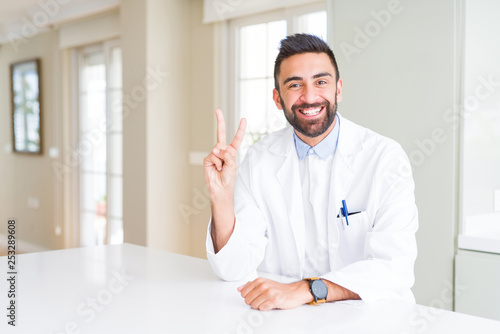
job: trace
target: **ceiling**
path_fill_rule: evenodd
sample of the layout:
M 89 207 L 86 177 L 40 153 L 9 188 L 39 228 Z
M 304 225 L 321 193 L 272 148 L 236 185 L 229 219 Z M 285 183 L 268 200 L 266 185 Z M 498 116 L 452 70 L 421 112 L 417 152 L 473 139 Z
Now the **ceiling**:
M 46 31 L 71 21 L 102 12 L 110 10 L 119 6 L 121 0 L 17 0 L 13 1 L 9 0 L 2 0 L 0 3 L 0 44 L 8 43 L 14 39 L 29 38 L 38 33 Z

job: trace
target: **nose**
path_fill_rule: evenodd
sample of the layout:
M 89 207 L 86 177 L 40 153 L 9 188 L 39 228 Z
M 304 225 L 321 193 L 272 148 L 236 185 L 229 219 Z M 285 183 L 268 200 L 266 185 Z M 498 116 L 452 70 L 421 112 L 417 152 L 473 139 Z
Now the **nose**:
M 301 98 L 301 101 L 305 103 L 310 104 L 317 102 L 317 99 L 318 95 L 314 87 L 311 85 L 306 84 L 304 86 Z

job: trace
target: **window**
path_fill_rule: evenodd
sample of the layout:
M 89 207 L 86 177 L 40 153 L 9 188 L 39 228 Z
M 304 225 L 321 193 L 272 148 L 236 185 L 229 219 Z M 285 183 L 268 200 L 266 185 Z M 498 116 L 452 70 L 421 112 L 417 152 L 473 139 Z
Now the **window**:
M 239 157 L 241 161 L 249 147 L 267 134 L 285 127 L 287 123 L 282 111 L 277 109 L 272 98 L 272 91 L 274 87 L 274 62 L 278 52 L 279 42 L 289 34 L 298 33 L 309 33 L 317 35 L 326 41 L 327 36 L 327 19 L 326 10 L 323 4 L 276 11 L 271 13 L 246 18 L 232 20 L 230 24 L 230 44 L 235 47 L 230 51 L 233 58 L 231 62 L 234 66 L 230 81 L 230 105 L 234 111 L 233 129 L 237 128 L 240 118 L 245 117 L 247 121 L 247 128 L 244 139 L 240 148 Z
M 77 51 L 78 75 L 78 109 L 77 126 L 78 130 L 79 174 L 77 181 L 77 201 L 79 228 L 79 238 L 81 246 L 86 246 L 108 244 L 118 244 L 123 242 L 122 186 L 123 182 L 122 167 L 122 127 L 121 102 L 122 93 L 121 60 L 121 49 L 117 41 L 109 41 L 101 44 L 83 48 Z
M 458 245 L 461 248 L 490 252 L 493 246 L 500 243 L 499 223 L 500 215 L 500 153 L 500 91 L 496 83 L 500 74 L 500 44 L 491 42 L 500 28 L 500 24 L 496 14 L 500 8 L 500 2 L 474 1 L 465 1 L 464 40 L 464 60 L 462 64 L 463 91 L 462 102 L 458 113 L 449 113 L 446 120 L 455 127 L 461 126 L 461 141 L 460 145 L 462 162 L 461 169 L 461 216 L 462 222 Z M 487 238 L 489 242 L 481 242 Z

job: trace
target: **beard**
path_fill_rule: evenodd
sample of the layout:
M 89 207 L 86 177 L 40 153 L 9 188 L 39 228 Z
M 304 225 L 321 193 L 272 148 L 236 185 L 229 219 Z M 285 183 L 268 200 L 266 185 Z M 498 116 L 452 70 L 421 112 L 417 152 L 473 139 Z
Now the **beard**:
M 286 118 L 289 123 L 295 130 L 304 135 L 311 138 L 317 137 L 325 133 L 331 125 L 334 122 L 337 110 L 337 98 L 335 95 L 335 100 L 332 106 L 329 101 L 320 102 L 312 104 L 293 105 L 290 111 L 285 105 L 280 95 L 280 101 Z M 325 106 L 325 112 L 320 119 L 309 120 L 298 117 L 299 109 L 316 108 L 321 107 Z

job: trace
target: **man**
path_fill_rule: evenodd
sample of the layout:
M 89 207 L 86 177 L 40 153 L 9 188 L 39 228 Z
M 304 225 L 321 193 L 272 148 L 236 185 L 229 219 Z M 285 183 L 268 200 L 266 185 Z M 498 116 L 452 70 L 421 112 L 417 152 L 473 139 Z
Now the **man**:
M 297 278 L 295 283 L 283 284 L 261 277 L 238 288 L 241 295 L 252 308 L 262 310 L 293 308 L 306 303 L 358 299 L 368 302 L 388 298 L 415 301 L 410 289 L 414 281 L 413 267 L 417 252 L 415 238 L 418 222 L 410 164 L 402 148 L 395 142 L 347 120 L 337 113 L 337 104 L 342 98 L 342 84 L 334 55 L 326 43 L 313 35 L 297 34 L 283 39 L 275 64 L 275 87 L 273 97 L 276 106 L 283 111 L 291 126 L 269 135 L 250 148 L 236 176 L 236 157 L 247 123 L 243 118 L 231 145 L 226 144 L 224 119 L 221 111 L 217 109 L 218 129 L 217 145 L 204 161 L 205 178 L 210 194 L 212 213 L 207 239 L 207 256 L 215 272 L 224 280 L 242 280 L 254 270 Z

